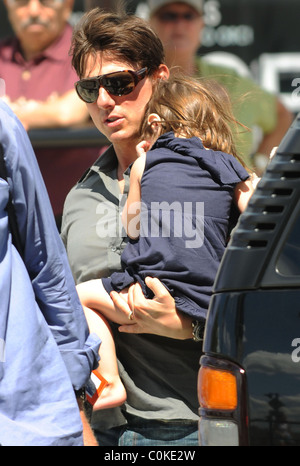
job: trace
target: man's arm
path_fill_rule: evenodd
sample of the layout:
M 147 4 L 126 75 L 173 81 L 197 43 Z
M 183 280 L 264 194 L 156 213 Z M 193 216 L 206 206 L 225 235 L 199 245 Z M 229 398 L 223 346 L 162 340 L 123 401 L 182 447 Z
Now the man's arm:
M 293 120 L 293 116 L 285 106 L 277 99 L 277 123 L 275 127 L 272 132 L 264 134 L 263 138 L 258 148 L 257 153 L 266 155 L 266 161 L 269 161 L 269 156 L 273 148 L 279 145 L 280 142 L 290 126 Z
M 11 189 L 14 202 L 18 226 L 23 242 L 24 262 L 28 271 L 39 307 L 54 337 L 66 366 L 74 389 L 79 390 L 87 381 L 91 372 L 98 364 L 99 339 L 95 335 L 90 335 L 83 311 L 76 290 L 64 247 L 58 233 L 48 195 L 32 148 L 27 134 L 22 126 L 6 106 L 7 112 L 6 120 L 2 120 L 2 144 L 6 153 L 10 155 L 6 160 L 8 179 Z
M 84 405 L 83 401 L 80 399 L 78 399 L 78 404 L 81 420 L 83 427 L 83 438 L 84 446 L 99 446 L 91 427 L 88 421 L 86 414 L 85 415 Z

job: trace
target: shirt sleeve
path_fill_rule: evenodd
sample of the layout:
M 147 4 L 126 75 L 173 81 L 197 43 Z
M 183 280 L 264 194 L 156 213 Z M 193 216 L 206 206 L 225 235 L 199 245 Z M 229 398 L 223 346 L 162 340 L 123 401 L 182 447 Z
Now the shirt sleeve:
M 262 130 L 264 134 L 269 134 L 275 130 L 277 123 L 277 97 L 273 94 L 260 87 L 253 81 L 247 78 L 238 78 L 234 92 L 235 105 L 240 109 L 240 121 L 247 121 L 248 118 L 254 126 L 255 125 L 259 126 Z
M 1 116 L 0 123 L 0 133 L 8 175 L 8 182 L 11 190 L 17 218 L 17 222 L 23 244 L 24 262 L 32 283 L 37 303 L 48 325 L 52 332 L 70 376 L 74 389 L 79 389 L 86 383 L 92 370 L 97 366 L 99 343 L 98 337 L 89 333 L 85 317 L 76 290 L 63 245 L 57 229 L 46 189 L 30 142 L 26 132 L 20 122 L 2 101 L 0 107 Z

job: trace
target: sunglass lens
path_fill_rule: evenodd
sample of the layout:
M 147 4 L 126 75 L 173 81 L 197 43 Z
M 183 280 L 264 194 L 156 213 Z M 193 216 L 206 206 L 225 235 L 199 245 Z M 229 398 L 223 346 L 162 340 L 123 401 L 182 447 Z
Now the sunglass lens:
M 178 15 L 176 13 L 170 12 L 166 12 L 160 15 L 160 20 L 163 22 L 174 22 L 178 19 Z
M 118 96 L 126 95 L 132 92 L 135 86 L 134 77 L 128 72 L 122 72 L 118 73 L 115 73 L 111 76 L 108 75 L 102 78 L 102 84 L 106 91 L 113 95 Z
M 76 88 L 79 95 L 86 103 L 92 103 L 96 101 L 98 97 L 99 87 L 99 86 L 96 80 L 86 80 L 78 83 Z
M 183 13 L 182 14 L 175 12 L 173 12 L 169 11 L 171 12 L 167 12 L 160 14 L 159 18 L 161 22 L 170 23 L 174 23 L 179 21 L 180 20 L 190 22 L 194 20 L 197 16 L 197 14 L 191 12 Z
M 138 81 L 144 77 L 144 75 L 141 75 L 136 78 L 133 72 L 126 71 L 122 71 L 109 74 L 93 79 L 84 79 L 76 83 L 76 88 L 77 92 L 81 99 L 88 103 L 93 103 L 97 101 L 99 93 L 99 89 L 101 85 L 109 94 L 116 96 L 121 96 L 129 94 L 133 91 Z

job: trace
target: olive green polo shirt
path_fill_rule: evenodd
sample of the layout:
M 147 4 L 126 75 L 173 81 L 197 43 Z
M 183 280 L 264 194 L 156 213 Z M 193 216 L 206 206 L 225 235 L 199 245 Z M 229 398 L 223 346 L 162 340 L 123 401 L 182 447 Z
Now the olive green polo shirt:
M 117 174 L 118 160 L 111 145 L 95 162 L 68 194 L 65 203 L 61 232 L 61 236 L 66 248 L 69 261 L 76 284 L 92 279 L 109 276 L 115 271 L 119 271 L 121 267 L 120 257 L 127 241 L 127 237 L 121 221 L 121 213 L 129 188 L 129 173 L 124 173 L 125 185 L 123 196 L 120 190 Z
M 238 154 L 244 161 L 249 168 L 253 168 L 253 156 L 256 151 L 255 145 L 253 139 L 253 128 L 259 128 L 263 134 L 269 134 L 274 130 L 277 124 L 277 97 L 258 86 L 252 79 L 240 76 L 232 69 L 208 63 L 198 57 L 196 63 L 199 77 L 209 78 L 214 79 L 222 85 L 227 91 L 231 100 L 234 115 L 237 120 L 249 129 L 239 128 L 239 133 L 234 136 Z

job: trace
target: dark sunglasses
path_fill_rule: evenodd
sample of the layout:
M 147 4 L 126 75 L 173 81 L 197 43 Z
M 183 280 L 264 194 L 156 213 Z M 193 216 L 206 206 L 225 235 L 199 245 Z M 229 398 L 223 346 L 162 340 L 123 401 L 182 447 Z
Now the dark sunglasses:
M 148 69 L 144 68 L 138 71 L 124 70 L 93 77 L 80 80 L 75 83 L 75 87 L 78 95 L 85 103 L 93 103 L 97 101 L 100 87 L 102 87 L 110 94 L 114 96 L 121 96 L 130 94 L 141 80 L 147 75 Z
M 196 13 L 192 12 L 182 13 L 180 13 L 168 11 L 168 12 L 161 13 L 158 17 L 159 20 L 163 23 L 174 23 L 180 21 L 178 20 L 182 20 L 190 22 L 194 20 L 200 16 Z

